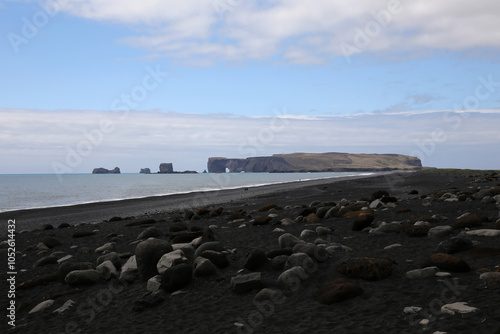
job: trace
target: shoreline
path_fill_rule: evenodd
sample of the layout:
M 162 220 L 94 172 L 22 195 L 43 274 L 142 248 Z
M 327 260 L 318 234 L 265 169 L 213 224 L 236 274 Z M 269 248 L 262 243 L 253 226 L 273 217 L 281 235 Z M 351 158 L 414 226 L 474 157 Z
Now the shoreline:
M 275 183 L 263 185 L 247 186 L 225 189 L 186 192 L 126 199 L 104 201 L 37 208 L 32 208 L 0 212 L 0 221 L 6 221 L 10 219 L 16 219 L 16 223 L 20 230 L 29 230 L 40 228 L 47 223 L 56 227 L 62 223 L 78 224 L 83 223 L 100 223 L 114 216 L 140 217 L 150 214 L 157 214 L 171 211 L 187 209 L 194 207 L 222 204 L 237 200 L 249 199 L 256 196 L 268 195 L 285 191 L 327 183 L 334 183 L 349 180 L 376 177 L 399 173 L 410 173 L 408 170 L 398 172 L 382 172 L 365 175 L 330 177 L 315 179 Z M 0 236 L 5 233 L 1 230 Z

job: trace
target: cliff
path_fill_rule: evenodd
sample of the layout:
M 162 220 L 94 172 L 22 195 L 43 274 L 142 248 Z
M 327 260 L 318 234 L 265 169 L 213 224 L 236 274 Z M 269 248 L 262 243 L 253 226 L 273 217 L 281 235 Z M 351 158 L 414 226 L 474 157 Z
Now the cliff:
M 267 157 L 255 157 L 243 159 L 229 159 L 218 157 L 209 158 L 207 165 L 208 172 L 217 173 L 221 173 L 225 172 L 227 167 L 229 172 L 335 172 L 358 171 L 379 171 L 402 170 L 417 170 L 423 167 L 419 158 L 404 155 L 394 154 L 354 154 L 330 152 L 332 153 L 307 153 L 277 154 Z
M 100 167 L 101 168 L 97 168 L 93 169 L 92 174 L 120 174 L 121 172 L 119 168 L 117 167 L 113 168 L 115 169 L 110 170 Z

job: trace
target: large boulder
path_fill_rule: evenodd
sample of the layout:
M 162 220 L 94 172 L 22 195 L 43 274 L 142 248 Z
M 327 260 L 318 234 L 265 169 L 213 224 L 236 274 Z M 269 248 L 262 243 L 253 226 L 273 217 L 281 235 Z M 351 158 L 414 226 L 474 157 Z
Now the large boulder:
M 156 267 L 159 274 L 163 274 L 167 269 L 176 265 L 189 262 L 188 261 L 188 260 L 181 249 L 179 249 L 174 251 L 163 254 L 160 259 L 157 263 Z
M 211 275 L 216 273 L 216 268 L 214 264 L 209 260 L 205 258 L 200 256 L 195 259 L 193 265 L 193 274 L 200 277 L 207 276 Z
M 157 268 L 157 264 L 161 257 L 165 254 L 173 251 L 173 249 L 169 242 L 159 239 L 151 238 L 146 240 L 139 243 L 136 248 L 135 253 L 137 265 L 139 276 L 142 281 L 146 281 L 150 278 L 158 274 Z
M 181 264 L 168 268 L 161 276 L 161 288 L 167 292 L 173 292 L 182 288 L 189 284 L 191 281 L 193 272 L 192 270 L 192 266 L 188 264 Z

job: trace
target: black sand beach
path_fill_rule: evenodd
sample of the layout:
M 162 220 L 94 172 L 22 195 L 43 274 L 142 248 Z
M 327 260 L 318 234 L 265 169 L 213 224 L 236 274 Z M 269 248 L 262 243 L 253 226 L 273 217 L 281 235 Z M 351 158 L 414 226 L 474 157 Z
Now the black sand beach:
M 2 213 L 0 217 L 4 227 L 13 218 L 16 223 L 15 246 L 15 298 L 7 297 L 10 287 L 8 280 L 3 278 L 0 285 L 4 309 L 15 299 L 15 328 L 7 323 L 12 320 L 5 316 L 0 326 L 2 332 L 21 333 L 380 333 L 500 333 L 500 274 L 500 243 L 499 203 L 500 175 L 491 171 L 426 170 L 420 172 L 391 174 L 344 180 L 321 180 L 252 188 L 55 208 Z M 142 252 L 146 241 L 136 240 L 146 230 L 162 245 L 182 250 L 183 254 L 161 277 L 161 288 L 156 292 L 148 292 L 147 278 L 157 269 L 146 262 L 159 254 Z M 110 257 L 115 267 L 124 266 L 133 254 L 140 258 L 138 271 L 117 270 L 116 277 L 105 279 L 106 271 L 100 268 L 98 277 L 85 283 L 68 280 L 66 268 L 95 272 L 99 257 L 114 252 Z M 450 314 L 444 306 L 462 302 L 475 309 L 465 313 Z M 8 259 L 9 245 L 4 242 L 1 248 L 2 258 Z M 73 305 L 61 313 L 55 311 L 70 299 Z M 30 314 L 33 308 L 45 300 L 47 308 Z M 439 267 L 417 274 L 407 272 L 425 267 Z M 247 277 L 246 283 L 231 282 L 238 274 Z M 206 258 L 212 258 L 206 272 L 200 269 Z M 6 226 L 1 234 L 3 240 L 8 239 Z M 61 261 L 67 255 L 73 256 L 69 260 Z M 289 267 L 288 280 L 283 278 Z M 421 309 L 405 309 L 413 306 Z

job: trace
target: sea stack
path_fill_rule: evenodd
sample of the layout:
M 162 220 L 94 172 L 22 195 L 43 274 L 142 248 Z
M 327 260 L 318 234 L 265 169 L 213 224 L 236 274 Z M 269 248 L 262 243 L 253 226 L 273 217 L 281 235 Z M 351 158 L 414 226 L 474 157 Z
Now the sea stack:
M 99 168 L 94 168 L 92 172 L 92 174 L 120 174 L 121 172 L 119 167 L 115 167 L 115 168 L 111 170 L 101 167 Z

